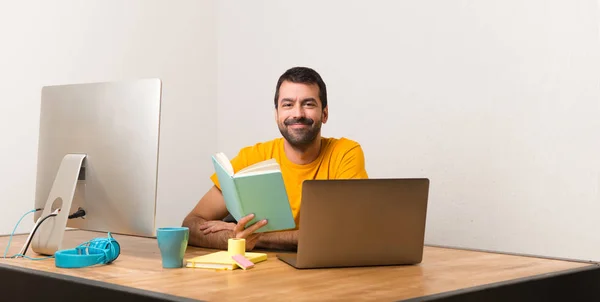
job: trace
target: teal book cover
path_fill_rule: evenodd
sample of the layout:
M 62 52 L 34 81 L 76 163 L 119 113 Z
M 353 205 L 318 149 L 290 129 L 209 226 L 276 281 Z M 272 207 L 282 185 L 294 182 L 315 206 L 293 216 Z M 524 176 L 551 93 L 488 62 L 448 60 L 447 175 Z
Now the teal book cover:
M 250 214 L 255 214 L 255 218 L 245 226 L 248 227 L 260 220 L 265 219 L 269 222 L 256 232 L 268 232 L 292 229 L 296 227 L 282 175 L 279 166 L 275 160 L 269 160 L 250 166 L 235 173 L 227 157 L 222 153 L 217 153 L 212 159 L 226 205 L 229 212 L 238 221 L 243 217 Z

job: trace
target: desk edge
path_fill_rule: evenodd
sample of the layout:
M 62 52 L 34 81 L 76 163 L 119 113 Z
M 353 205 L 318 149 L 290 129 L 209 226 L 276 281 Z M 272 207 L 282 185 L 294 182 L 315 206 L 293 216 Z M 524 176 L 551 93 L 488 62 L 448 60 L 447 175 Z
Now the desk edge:
M 108 282 L 90 279 L 63 274 L 30 268 L 12 265 L 5 263 L 0 263 L 0 271 L 3 270 L 14 271 L 32 275 L 35 275 L 64 281 L 75 284 L 79 284 L 106 289 L 149 297 L 163 300 L 181 302 L 199 302 L 203 301 L 174 295 L 127 286 L 117 284 Z
M 543 273 L 530 276 L 512 279 L 469 287 L 427 295 L 400 300 L 397 300 L 401 302 L 413 302 L 434 301 L 439 299 L 448 298 L 459 295 L 471 293 L 479 291 L 520 284 L 526 282 L 536 281 L 573 274 L 596 270 L 600 270 L 600 265 L 595 263 L 591 263 L 585 266 L 557 271 L 547 273 Z

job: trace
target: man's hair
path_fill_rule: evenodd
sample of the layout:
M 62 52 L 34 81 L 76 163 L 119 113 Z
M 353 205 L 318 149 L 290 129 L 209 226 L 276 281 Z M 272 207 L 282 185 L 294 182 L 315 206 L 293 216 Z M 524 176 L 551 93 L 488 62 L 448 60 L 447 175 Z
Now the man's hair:
M 275 108 L 278 108 L 279 89 L 281 85 L 284 81 L 289 81 L 294 83 L 311 84 L 317 84 L 319 91 L 319 98 L 321 101 L 323 110 L 327 107 L 327 97 L 326 86 L 320 75 L 314 70 L 310 68 L 306 67 L 294 67 L 289 69 L 284 73 L 280 77 L 277 83 L 275 94 L 274 101 Z

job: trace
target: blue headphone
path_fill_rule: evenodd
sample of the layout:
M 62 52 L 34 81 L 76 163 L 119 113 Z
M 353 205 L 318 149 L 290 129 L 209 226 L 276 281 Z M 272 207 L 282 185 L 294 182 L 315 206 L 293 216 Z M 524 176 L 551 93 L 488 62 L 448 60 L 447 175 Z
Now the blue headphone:
M 60 250 L 54 253 L 56 267 L 65 268 L 78 268 L 96 265 L 99 264 L 108 264 L 117 259 L 120 253 L 120 244 L 112 237 L 109 231 L 107 238 L 96 238 L 79 245 L 73 249 Z

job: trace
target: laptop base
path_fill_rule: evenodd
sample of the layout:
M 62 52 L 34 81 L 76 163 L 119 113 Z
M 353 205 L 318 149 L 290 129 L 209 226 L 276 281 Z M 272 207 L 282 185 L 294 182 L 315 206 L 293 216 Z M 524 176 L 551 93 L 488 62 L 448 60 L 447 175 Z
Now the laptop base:
M 300 268 L 296 266 L 297 258 L 297 254 L 293 253 L 289 253 L 291 254 L 277 254 L 277 258 L 285 263 L 286 263 L 295 268 Z

